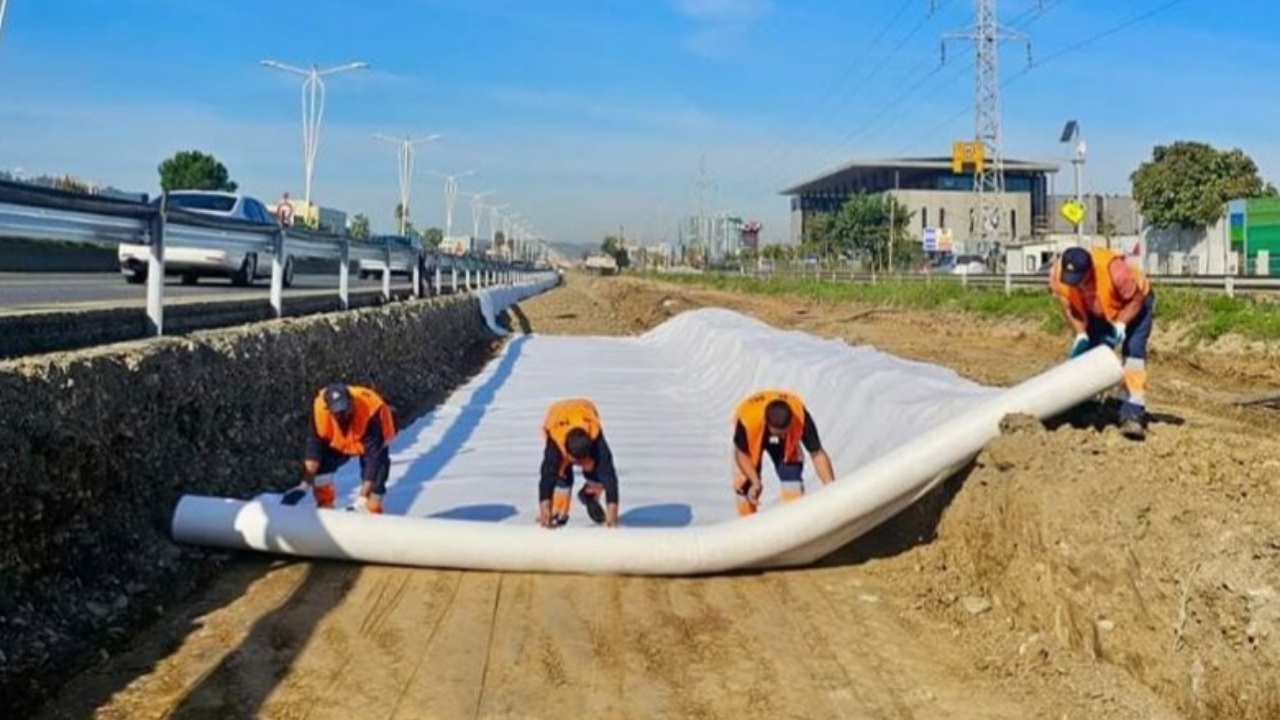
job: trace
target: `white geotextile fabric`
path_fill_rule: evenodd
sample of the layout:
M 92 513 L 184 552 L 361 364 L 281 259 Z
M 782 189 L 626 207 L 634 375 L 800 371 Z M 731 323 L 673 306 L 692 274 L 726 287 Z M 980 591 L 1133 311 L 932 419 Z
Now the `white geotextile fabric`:
M 971 458 L 997 433 L 1000 419 L 1011 411 L 1045 418 L 1065 410 L 1120 381 L 1123 372 L 1114 352 L 1100 347 L 1003 391 L 980 387 L 942 369 L 771 327 L 723 309 L 687 312 L 638 339 L 513 336 L 498 358 L 430 415 L 404 429 L 392 445 L 393 468 L 386 516 L 327 511 L 280 505 L 273 494 L 249 500 L 184 495 L 173 512 L 172 531 L 175 542 L 385 564 L 531 572 L 683 575 L 806 564 L 840 547 L 912 504 Z M 736 519 L 730 490 L 731 412 L 740 397 L 770 385 L 800 392 L 811 408 L 836 467 L 837 483 L 819 490 L 808 462 L 811 495 L 798 503 L 776 503 L 776 480 L 766 464 L 766 508 L 755 517 Z M 578 507 L 570 526 L 553 532 L 534 526 L 543 412 L 552 399 L 578 394 L 598 402 L 621 475 L 624 528 L 612 532 L 593 527 Z M 480 306 L 492 328 L 495 313 L 556 281 L 550 276 L 512 289 L 483 291 Z M 358 470 L 353 462 L 338 475 L 343 501 L 354 496 Z
M 619 473 L 623 526 L 676 527 L 736 519 L 731 489 L 732 415 L 736 402 L 758 389 L 777 387 L 798 392 L 810 409 L 840 477 L 997 393 L 938 367 L 906 361 L 871 349 L 780 330 L 726 309 L 704 309 L 683 313 L 645 335 L 635 338 L 538 336 L 515 335 L 485 369 L 429 415 L 401 430 L 391 446 L 392 465 L 385 502 L 386 512 L 399 515 L 520 524 L 535 523 L 538 475 L 543 449 L 540 426 L 548 404 L 558 398 L 585 396 L 597 403 Z M 350 462 L 337 475 L 340 504 L 354 497 L 358 484 L 358 463 Z M 777 480 L 767 459 L 764 464 L 766 510 L 776 502 Z M 485 310 L 503 307 L 521 293 L 503 290 Z M 812 492 L 819 490 L 811 459 L 806 458 L 806 487 Z M 579 505 L 573 512 L 573 525 L 590 524 Z

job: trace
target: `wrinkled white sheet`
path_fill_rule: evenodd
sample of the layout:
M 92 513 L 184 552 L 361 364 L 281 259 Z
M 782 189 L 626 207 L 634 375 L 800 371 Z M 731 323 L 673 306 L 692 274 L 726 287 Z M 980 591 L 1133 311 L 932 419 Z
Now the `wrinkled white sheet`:
M 400 431 L 392 446 L 392 466 L 385 503 L 387 513 L 522 524 L 535 522 L 538 473 L 543 451 L 540 427 L 548 404 L 559 397 L 586 396 L 597 404 L 619 474 L 624 525 L 675 526 L 735 519 L 731 489 L 732 409 L 744 396 L 764 387 L 784 387 L 802 394 L 840 476 L 997 392 L 966 381 L 950 371 L 795 332 L 783 332 L 728 310 L 702 309 L 681 315 L 639 338 L 539 336 L 514 336 L 494 361 L 429 415 Z M 355 497 L 359 466 L 352 461 L 337 474 L 340 500 Z M 777 487 L 770 463 L 765 461 L 766 503 L 774 501 Z M 807 487 L 815 491 L 819 486 L 810 461 L 806 462 Z M 572 522 L 586 524 L 586 516 L 576 507 Z

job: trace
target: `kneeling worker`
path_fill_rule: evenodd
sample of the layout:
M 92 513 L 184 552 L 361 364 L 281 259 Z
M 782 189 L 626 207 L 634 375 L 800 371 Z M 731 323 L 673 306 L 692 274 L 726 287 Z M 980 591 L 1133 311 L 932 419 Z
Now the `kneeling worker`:
M 312 488 L 318 508 L 334 508 L 336 496 L 333 473 L 352 457 L 360 457 L 361 483 L 358 500 L 349 510 L 380 514 L 390 467 L 389 445 L 396 432 L 389 405 L 373 390 L 356 385 L 332 384 L 319 391 L 313 402 L 311 430 L 307 443 L 304 463 L 303 484 L 294 493 Z
M 539 489 L 539 524 L 546 528 L 559 527 L 568 522 L 574 478 L 573 465 L 581 466 L 586 481 L 578 496 L 592 521 L 617 528 L 619 495 L 617 476 L 610 449 L 605 439 L 597 409 L 591 401 L 579 398 L 562 400 L 552 404 L 546 414 L 543 427 L 545 446 Z M 603 493 L 607 506 L 601 508 L 600 497 Z
M 1120 431 L 1128 439 L 1139 440 L 1144 439 L 1146 414 L 1145 401 L 1147 343 L 1153 326 L 1154 294 L 1147 278 L 1139 271 L 1130 267 L 1123 256 L 1106 248 L 1073 248 L 1065 250 L 1050 277 L 1050 289 L 1059 302 L 1068 325 L 1076 333 L 1069 357 L 1075 357 L 1098 345 L 1104 344 L 1120 350 L 1123 358 L 1124 379 L 1120 415 Z
M 734 489 L 737 496 L 737 510 L 740 517 L 757 512 L 763 487 L 761 475 L 762 455 L 768 452 L 778 476 L 784 502 L 796 500 L 804 494 L 802 445 L 812 456 L 819 479 L 824 486 L 834 481 L 834 473 L 830 459 L 821 444 L 815 422 L 799 397 L 786 391 L 766 390 L 752 395 L 740 403 L 735 414 L 735 470 Z

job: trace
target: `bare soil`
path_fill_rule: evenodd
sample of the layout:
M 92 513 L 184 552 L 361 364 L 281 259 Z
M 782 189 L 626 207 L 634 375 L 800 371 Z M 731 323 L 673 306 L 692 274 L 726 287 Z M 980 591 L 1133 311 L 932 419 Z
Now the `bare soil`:
M 446 572 L 245 557 L 196 602 L 173 610 L 125 653 L 74 680 L 43 718 L 557 718 L 574 717 L 813 718 L 1279 718 L 1280 544 L 1276 410 L 1235 408 L 1230 397 L 1275 388 L 1275 357 L 1216 348 L 1192 353 L 1158 331 L 1151 365 L 1153 422 L 1147 442 L 1133 443 L 1079 419 L 1048 428 L 1033 420 L 1012 421 L 966 473 L 896 519 L 811 569 L 699 579 L 647 579 Z M 523 304 L 512 319 L 536 333 L 621 334 L 640 332 L 683 310 L 706 305 L 729 307 L 777 324 L 948 366 L 985 384 L 1009 385 L 1060 362 L 1068 342 L 1026 326 L 784 298 L 740 296 L 632 279 L 569 276 L 567 285 Z

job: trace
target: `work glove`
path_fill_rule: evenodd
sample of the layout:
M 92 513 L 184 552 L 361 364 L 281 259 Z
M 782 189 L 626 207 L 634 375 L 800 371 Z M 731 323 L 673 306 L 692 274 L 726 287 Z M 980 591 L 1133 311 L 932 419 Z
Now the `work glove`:
M 1105 338 L 1104 342 L 1114 348 L 1120 348 L 1123 344 L 1126 338 L 1126 325 L 1120 321 L 1112 325 L 1112 332 Z
M 1088 335 L 1084 333 L 1081 333 L 1076 335 L 1069 352 L 1068 359 L 1073 359 L 1086 352 L 1090 346 L 1090 341 Z

